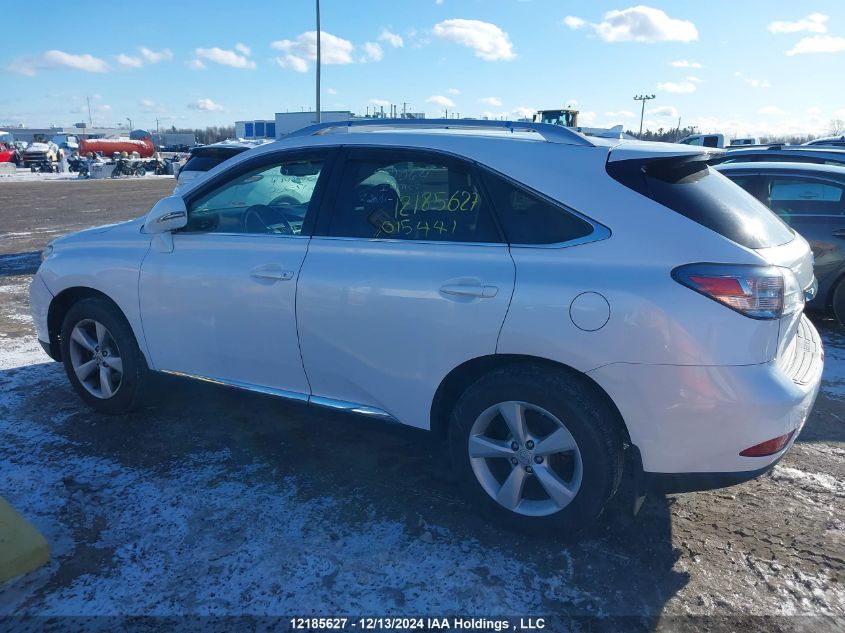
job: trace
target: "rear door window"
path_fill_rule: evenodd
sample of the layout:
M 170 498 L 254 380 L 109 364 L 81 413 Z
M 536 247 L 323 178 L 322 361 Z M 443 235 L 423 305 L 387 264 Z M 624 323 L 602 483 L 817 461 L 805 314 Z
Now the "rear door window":
M 781 215 L 792 215 L 796 214 L 811 215 L 842 215 L 845 211 L 845 195 L 843 195 L 843 185 L 816 180 L 797 177 L 773 177 L 769 180 L 768 191 L 769 206 Z
M 453 158 L 432 153 L 406 150 L 357 149 L 351 151 L 344 167 L 328 232 L 329 236 L 426 241 L 476 242 L 488 243 L 502 241 L 491 214 L 490 204 L 482 192 L 473 168 Z
M 205 151 L 201 153 L 197 153 L 191 156 L 182 168 L 183 171 L 199 171 L 203 172 L 208 171 L 225 161 L 241 152 L 236 150 L 228 149 L 224 150 Z

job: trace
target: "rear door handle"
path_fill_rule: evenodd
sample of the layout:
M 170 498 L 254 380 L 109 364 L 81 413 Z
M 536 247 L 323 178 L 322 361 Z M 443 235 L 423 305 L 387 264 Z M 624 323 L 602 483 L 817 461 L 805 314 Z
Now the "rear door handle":
M 841 238 L 845 238 L 845 229 L 839 229 L 834 231 L 833 230 L 832 234 L 834 237 Z
M 443 294 L 455 296 L 465 296 L 479 298 L 492 298 L 496 296 L 499 288 L 495 286 L 484 285 L 446 284 L 441 286 L 440 290 Z
M 274 280 L 288 280 L 292 279 L 294 275 L 293 271 L 283 270 L 281 266 L 277 264 L 265 264 L 253 268 L 250 272 L 250 276 L 257 279 Z

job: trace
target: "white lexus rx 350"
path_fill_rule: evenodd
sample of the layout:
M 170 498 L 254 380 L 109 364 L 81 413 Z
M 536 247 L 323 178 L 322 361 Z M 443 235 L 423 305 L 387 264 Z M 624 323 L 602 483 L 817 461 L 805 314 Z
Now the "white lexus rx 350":
M 792 445 L 810 413 L 820 382 L 824 355 L 817 332 L 801 311 L 815 284 L 809 245 L 760 203 L 707 165 L 707 148 L 586 137 L 562 127 L 529 123 L 371 120 L 317 125 L 229 160 L 177 195 L 159 201 L 143 219 L 74 233 L 51 243 L 30 290 L 38 338 L 53 359 L 63 362 L 74 390 L 97 411 L 121 415 L 138 404 L 150 371 L 165 372 L 399 422 L 446 436 L 457 475 L 469 496 L 503 521 L 538 529 L 571 530 L 595 520 L 617 490 L 624 468 L 631 468 L 639 490 L 691 491 L 739 483 L 768 471 Z

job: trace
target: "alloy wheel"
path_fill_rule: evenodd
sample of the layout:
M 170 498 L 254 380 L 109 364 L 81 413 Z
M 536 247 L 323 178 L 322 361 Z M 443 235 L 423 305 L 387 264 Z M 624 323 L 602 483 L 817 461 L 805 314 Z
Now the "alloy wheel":
M 560 511 L 570 504 L 580 489 L 583 473 L 581 453 L 575 439 L 562 421 L 541 407 L 530 403 L 518 401 L 507 401 L 493 405 L 480 414 L 471 427 L 468 446 L 471 467 L 478 481 L 487 494 L 502 506 L 516 513 L 531 516 L 546 516 Z
M 120 351 L 115 340 L 104 325 L 92 319 L 84 319 L 77 323 L 71 331 L 69 346 L 71 364 L 77 378 L 84 388 L 92 395 L 101 399 L 110 399 L 118 390 L 122 382 L 123 374 L 123 367 Z

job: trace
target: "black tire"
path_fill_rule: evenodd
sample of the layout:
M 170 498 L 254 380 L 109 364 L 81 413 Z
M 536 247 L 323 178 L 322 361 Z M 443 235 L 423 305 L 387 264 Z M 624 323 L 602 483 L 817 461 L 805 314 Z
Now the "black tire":
M 465 494 L 491 518 L 513 529 L 530 533 L 570 537 L 591 524 L 599 517 L 618 488 L 623 468 L 623 442 L 618 426 L 618 414 L 587 380 L 574 373 L 528 363 L 498 369 L 484 376 L 468 388 L 457 402 L 452 412 L 449 429 L 449 450 L 454 471 Z M 544 516 L 529 516 L 504 507 L 485 491 L 472 468 L 468 446 L 472 426 L 482 413 L 494 405 L 507 401 L 518 401 L 540 407 L 562 421 L 577 443 L 582 465 L 581 483 L 573 499 L 563 509 Z
M 845 279 L 839 281 L 833 293 L 832 302 L 832 313 L 840 327 L 845 327 Z
M 90 406 L 98 412 L 111 415 L 120 415 L 130 412 L 141 403 L 149 372 L 146 362 L 139 349 L 132 330 L 122 313 L 109 301 L 103 298 L 94 297 L 80 300 L 69 309 L 62 324 L 60 342 L 64 368 L 72 385 L 81 398 Z M 105 327 L 116 345 L 123 367 L 119 383 L 111 397 L 106 398 L 98 397 L 89 392 L 77 376 L 73 367 L 70 346 L 71 333 L 78 324 L 90 320 L 98 322 Z

